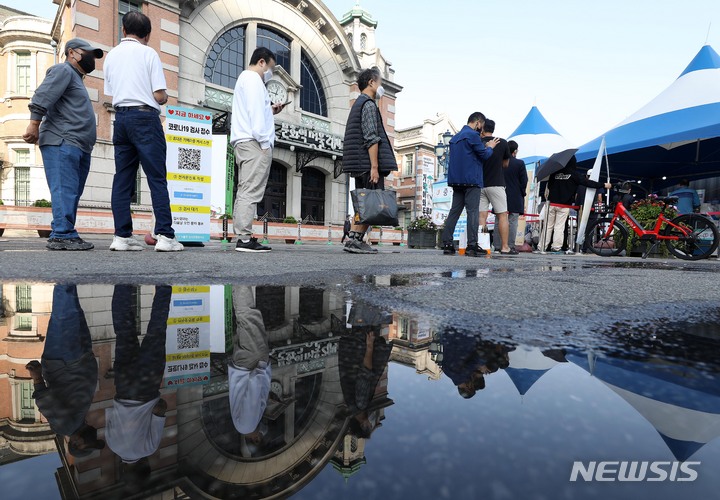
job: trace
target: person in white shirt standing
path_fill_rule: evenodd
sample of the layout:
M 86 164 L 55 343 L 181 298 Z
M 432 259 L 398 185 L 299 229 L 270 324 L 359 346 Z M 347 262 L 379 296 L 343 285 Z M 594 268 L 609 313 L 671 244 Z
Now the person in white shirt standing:
M 234 207 L 234 231 L 238 238 L 235 251 L 253 253 L 269 252 L 272 248 L 260 244 L 253 235 L 252 224 L 256 216 L 257 204 L 263 199 L 271 168 L 275 133 L 274 115 L 280 112 L 286 104 L 272 105 L 265 83 L 271 79 L 276 58 L 272 51 L 262 47 L 256 49 L 252 54 L 249 67 L 240 74 L 234 90 L 231 125 L 231 143 L 234 149 L 235 159 L 238 166 L 238 181 L 236 201 Z
M 114 237 L 109 250 L 122 251 L 143 250 L 143 245 L 132 237 L 133 231 L 130 205 L 132 196 L 135 192 L 137 171 L 140 163 L 146 175 L 151 194 L 153 209 L 156 221 L 153 233 L 157 240 L 155 251 L 181 251 L 185 247 L 175 238 L 167 182 L 166 155 L 166 141 L 160 118 L 161 107 L 168 99 L 166 82 L 159 56 L 153 49 L 147 46 L 151 30 L 150 18 L 139 12 L 131 11 L 123 16 L 123 37 L 120 43 L 108 53 L 104 67 L 105 94 L 112 97 L 112 104 L 116 112 L 113 139 L 116 172 L 113 180 L 111 201 L 115 228 Z

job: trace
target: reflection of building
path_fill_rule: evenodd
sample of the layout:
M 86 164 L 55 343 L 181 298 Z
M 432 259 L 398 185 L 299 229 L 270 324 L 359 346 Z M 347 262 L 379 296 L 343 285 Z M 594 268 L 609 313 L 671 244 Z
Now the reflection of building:
M 228 395 L 227 358 L 225 353 L 212 353 L 211 381 L 204 385 L 190 385 L 160 391 L 169 404 L 161 447 L 149 460 L 152 472 L 148 482 L 142 485 L 144 495 L 171 491 L 177 498 L 242 496 L 252 498 L 287 495 L 301 488 L 327 465 L 334 457 L 353 456 L 354 463 L 362 458 L 365 442 L 347 435 L 349 417 L 340 383 L 338 348 L 340 336 L 345 333 L 345 296 L 316 289 L 293 287 L 255 287 L 256 308 L 261 312 L 271 348 L 272 380 L 270 400 L 263 416 L 263 424 L 267 429 L 261 445 L 248 448 L 235 429 L 230 412 Z M 104 436 L 104 411 L 113 402 L 114 388 L 112 367 L 115 340 L 110 303 L 113 286 L 89 285 L 78 287 L 81 301 L 93 338 L 93 350 L 99 362 L 98 389 L 87 418 L 88 423 L 99 428 L 99 437 Z M 77 460 L 65 453 L 63 444 L 58 442 L 63 467 L 56 472 L 63 498 L 126 497 L 128 485 L 124 482 L 118 458 L 107 448 Z M 151 287 L 138 287 L 138 292 L 127 306 L 136 312 L 140 331 L 145 331 L 153 295 Z M 387 393 L 387 374 L 385 370 L 374 392 L 370 408 L 378 411 L 378 422 L 384 418 L 383 409 L 392 404 Z M 232 326 L 225 332 L 226 350 L 231 349 Z
M 0 285 L 0 464 L 18 460 L 31 456 L 50 452 L 54 450 L 53 434 L 44 418 L 38 411 L 32 396 L 34 389 L 33 383 L 25 366 L 28 361 L 41 358 L 47 330 L 52 300 L 52 285 L 16 284 L 18 285 Z
M 35 200 L 43 198 L 49 199 L 49 191 L 45 179 L 39 147 L 23 142 L 22 137 L 29 122 L 30 114 L 27 106 L 32 93 L 44 77 L 46 71 L 55 61 L 54 49 L 51 45 L 51 21 L 23 13 L 0 5 L 0 74 L 5 75 L 0 81 L 0 95 L 2 102 L 0 110 L 0 199 L 5 204 L 24 206 L 32 205 Z
M 389 338 L 394 342 L 391 357 L 392 361 L 409 366 L 414 367 L 417 373 L 427 375 L 430 380 L 439 380 L 442 371 L 431 355 L 430 346 L 433 339 L 433 328 L 424 321 L 416 318 L 395 313 L 393 317 L 393 323 L 390 328 Z
M 356 78 L 362 68 L 377 65 L 383 72 L 387 94 L 380 102 L 390 137 L 393 133 L 395 96 L 402 88 L 393 83 L 394 71 L 375 46 L 374 33 L 377 22 L 357 6 L 339 22 L 322 2 L 314 0 L 299 1 L 255 0 L 251 2 L 224 0 L 205 1 L 171 0 L 162 2 L 134 0 L 79 2 L 56 0 L 60 7 L 51 28 L 46 22 L 42 27 L 57 42 L 61 61 L 65 42 L 72 37 L 81 37 L 108 52 L 121 39 L 121 17 L 130 10 L 140 10 L 151 18 L 154 25 L 149 45 L 160 54 L 168 85 L 169 103 L 211 110 L 217 117 L 214 133 L 225 135 L 223 116 L 231 109 L 232 93 L 238 74 L 249 64 L 250 57 L 256 46 L 268 47 L 277 54 L 279 67 L 268 87 L 275 100 L 292 101 L 276 118 L 279 132 L 265 198 L 258 206 L 258 214 L 282 219 L 288 215 L 303 220 L 342 222 L 346 211 L 346 179 L 334 176 L 342 161 L 342 139 L 350 104 L 357 95 Z M 111 105 L 111 98 L 103 94 L 103 60 L 98 60 L 98 69 L 85 79 L 97 117 L 99 138 L 93 152 L 92 166 L 81 204 L 109 208 L 111 183 L 114 167 L 111 133 L 115 113 Z M 141 173 L 138 178 L 136 209 L 149 208 L 149 190 Z M 43 53 L 53 54 L 46 34 Z M 225 163 L 214 166 L 216 175 L 225 171 Z M 30 81 L 27 92 L 31 93 L 37 82 Z M 38 66 L 44 68 L 49 62 L 44 59 Z M 27 113 L 24 101 L 17 104 Z
M 116 338 L 113 325 L 111 302 L 114 289 L 113 285 L 86 285 L 78 287 L 78 294 L 93 340 L 93 351 L 98 363 L 98 387 L 85 421 L 98 429 L 98 437 L 103 439 L 105 423 L 105 409 L 111 406 L 115 393 L 113 366 Z M 107 447 L 82 458 L 75 458 L 65 452 L 65 446 L 59 442 L 57 446 L 63 465 L 55 475 L 63 498 L 94 498 L 98 495 L 120 496 L 124 485 L 121 481 L 120 459 Z M 162 396 L 168 403 L 168 408 L 163 439 L 158 450 L 149 460 L 155 478 L 165 478 L 174 472 L 176 460 L 176 425 L 175 392 L 163 389 Z M 139 333 L 145 333 L 150 315 L 154 288 L 137 286 L 137 292 L 126 306 L 135 312 Z
M 228 385 L 224 358 L 213 364 L 213 376 L 209 385 L 178 392 L 179 409 L 178 446 L 179 460 L 187 467 L 182 470 L 193 484 L 196 493 L 218 497 L 239 496 L 254 498 L 273 496 L 285 496 L 299 489 L 325 466 L 345 440 L 347 417 L 341 388 L 338 361 L 338 334 L 344 330 L 344 297 L 315 289 L 292 287 L 256 287 L 255 292 L 256 306 L 262 313 L 271 348 L 272 370 L 271 396 L 263 418 L 263 424 L 267 429 L 261 444 L 248 455 L 233 425 L 228 404 Z M 380 381 L 372 403 L 380 410 L 393 402 L 387 398 L 387 384 Z
M 398 191 L 398 200 L 405 208 L 403 226 L 407 227 L 411 219 L 424 215 L 428 215 L 432 207 L 432 190 L 431 183 L 444 175 L 439 170 L 435 153 L 435 146 L 442 141 L 442 135 L 447 131 L 454 134 L 458 131 L 446 115 L 441 114 L 433 119 L 427 119 L 421 124 L 396 131 L 395 148 L 399 169 L 395 182 L 395 186 Z

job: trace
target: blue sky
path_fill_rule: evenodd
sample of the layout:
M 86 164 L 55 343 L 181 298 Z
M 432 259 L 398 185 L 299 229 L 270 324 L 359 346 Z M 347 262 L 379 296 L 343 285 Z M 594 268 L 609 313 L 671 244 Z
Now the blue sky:
M 600 2 L 573 0 L 550 0 L 543 2 L 528 0 L 416 0 L 412 1 L 362 0 L 361 5 L 378 20 L 377 44 L 396 70 L 396 81 L 405 88 L 398 97 L 396 123 L 400 128 L 418 123 L 440 112 L 447 112 L 456 125 L 461 125 L 472 111 L 478 110 L 497 121 L 497 134 L 507 136 L 515 129 L 533 104 L 537 105 L 554 127 L 576 145 L 589 141 L 637 110 L 674 81 L 706 41 L 720 52 L 720 2 L 716 0 L 607 0 Z M 58 7 L 50 0 L 0 0 L 4 4 L 52 18 Z M 353 7 L 355 0 L 325 0 L 326 4 L 338 18 Z

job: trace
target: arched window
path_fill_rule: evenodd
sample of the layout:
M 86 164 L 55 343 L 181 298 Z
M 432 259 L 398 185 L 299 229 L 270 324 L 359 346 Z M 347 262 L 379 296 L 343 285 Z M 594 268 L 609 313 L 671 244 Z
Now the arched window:
M 218 38 L 210 50 L 206 59 L 204 76 L 206 81 L 228 88 L 234 88 L 238 77 L 244 68 L 245 44 L 245 26 L 239 26 L 230 29 Z
M 360 49 L 363 51 L 365 51 L 367 47 L 367 35 L 364 33 L 362 33 L 360 39 Z
M 266 27 L 258 26 L 257 31 L 257 47 L 264 47 L 270 49 L 276 56 L 276 64 L 282 66 L 284 70 L 290 73 L 290 40 L 282 35 Z
M 304 49 L 301 54 L 301 83 L 302 87 L 300 95 L 301 107 L 304 111 L 327 117 L 327 105 L 325 95 L 320 78 L 311 61 Z

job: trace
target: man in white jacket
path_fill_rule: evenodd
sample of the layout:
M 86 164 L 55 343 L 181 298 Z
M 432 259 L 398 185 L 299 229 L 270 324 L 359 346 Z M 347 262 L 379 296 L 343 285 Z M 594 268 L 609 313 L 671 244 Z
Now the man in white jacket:
M 233 98 L 230 141 L 234 149 L 235 159 L 238 166 L 238 181 L 236 201 L 234 207 L 234 232 L 238 235 L 236 251 L 252 253 L 265 253 L 272 249 L 257 242 L 257 238 L 253 237 L 252 224 L 256 216 L 257 204 L 263 199 L 270 171 L 276 134 L 273 115 L 280 112 L 285 104 L 272 104 L 265 83 L 271 79 L 276 57 L 268 48 L 260 47 L 253 52 L 249 67 L 240 74 L 235 87 Z
M 233 288 L 233 298 L 237 327 L 233 334 L 233 353 L 228 365 L 229 396 L 232 420 L 236 429 L 241 435 L 243 447 L 247 447 L 247 440 L 254 445 L 260 444 L 263 434 L 262 417 L 266 408 L 270 391 L 271 373 L 268 339 L 261 312 L 256 307 L 253 289 L 249 286 L 238 286 Z

